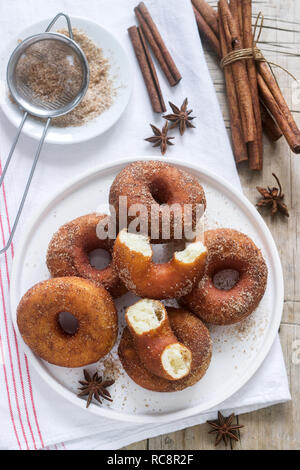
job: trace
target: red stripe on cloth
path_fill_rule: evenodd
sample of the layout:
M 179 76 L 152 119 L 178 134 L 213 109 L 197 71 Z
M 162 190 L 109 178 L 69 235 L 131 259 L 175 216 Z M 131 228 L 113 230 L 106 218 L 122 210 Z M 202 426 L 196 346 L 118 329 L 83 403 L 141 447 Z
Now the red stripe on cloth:
M 29 388 L 31 399 L 33 411 L 35 419 L 35 423 L 37 428 L 40 440 L 43 449 L 45 447 L 38 422 L 38 420 L 34 402 L 33 393 L 31 383 L 29 367 L 28 360 L 26 354 L 25 356 L 24 354 L 27 373 L 28 380 L 29 384 Z
M 27 358 L 24 353 L 24 356 L 26 367 L 27 378 L 29 391 L 30 393 L 32 408 L 34 416 L 35 422 L 42 447 L 44 447 L 44 445 L 39 425 L 35 406 L 33 396 L 32 386 L 29 368 Z M 11 228 L 9 215 L 8 210 L 5 186 L 3 182 L 2 189 L 5 206 L 6 217 L 9 231 L 9 235 L 11 232 Z M 27 419 L 34 444 L 35 448 L 36 448 L 35 440 L 33 436 L 32 428 L 30 424 L 29 416 L 28 411 L 25 394 L 23 396 Z M 18 356 L 18 362 L 20 365 L 20 360 L 18 348 L 18 344 L 16 336 L 15 329 L 14 331 L 15 339 Z M 8 270 L 7 257 L 6 255 L 7 277 L 8 281 L 8 285 L 10 285 L 9 273 Z M 12 257 L 14 257 L 14 247 L 12 242 L 11 249 Z M 22 384 L 23 384 L 21 368 L 19 367 L 20 376 Z M 2 173 L 2 163 L 0 159 L 0 173 Z M 25 386 L 22 386 L 23 391 Z
M 42 447 L 44 447 L 44 444 L 39 424 L 33 397 L 32 385 L 31 380 L 29 367 L 27 357 L 24 353 L 24 357 L 26 366 L 27 379 L 31 402 L 35 423 L 41 443 Z M 11 231 L 10 220 L 8 210 L 7 201 L 4 182 L 2 185 L 2 189 L 4 201 L 6 217 L 9 233 L 10 235 Z M 35 441 L 33 435 L 32 429 L 29 418 L 25 394 L 23 396 L 27 419 L 29 427 L 33 440 L 35 447 Z M 18 348 L 18 344 L 15 331 L 14 331 L 16 346 L 18 357 L 18 362 L 20 365 L 20 360 Z M 7 257 L 5 253 L 5 258 L 7 270 L 7 274 L 8 286 L 10 283 L 8 270 Z M 24 388 L 22 373 L 20 366 L 19 368 L 20 377 L 22 385 L 22 391 Z M 14 247 L 12 242 L 11 249 L 12 257 L 14 257 Z M 2 163 L 0 159 L 0 175 L 2 172 Z M 2 227 L 3 237 L 4 237 L 3 227 Z M 2 225 L 2 218 L 1 220 L 1 227 Z
M 28 443 L 21 415 L 18 396 L 16 384 L 14 368 L 10 341 L 8 327 L 8 322 L 6 306 L 5 302 L 4 289 L 2 277 L 2 272 L 0 268 L 0 281 L 2 301 L 4 316 L 4 320 L 6 336 L 7 344 L 8 348 L 10 365 L 12 377 L 13 386 L 17 409 L 18 414 L 21 427 L 24 438 L 26 445 L 28 451 L 29 449 Z M 1 215 L 0 214 L 1 228 L 3 231 L 2 220 Z
M 17 408 L 19 418 L 24 439 L 26 444 L 26 447 L 29 451 L 29 447 L 23 423 L 21 415 L 19 402 L 16 384 L 14 368 L 12 357 L 11 347 L 8 326 L 8 322 L 6 306 L 2 276 L 2 271 L 0 268 L 0 279 L 2 299 L 4 314 L 6 337 L 8 347 L 10 363 L 14 392 Z M 16 348 L 20 379 L 27 421 L 33 439 L 34 447 L 36 448 L 35 442 L 30 422 L 29 417 L 25 394 L 23 378 L 21 369 L 20 358 L 15 332 L 13 327 L 13 331 L 15 338 Z M 7 221 L 10 233 L 10 226 L 4 184 L 2 187 L 6 210 Z M 8 287 L 10 286 L 10 281 L 9 274 L 7 253 L 5 253 L 5 257 L 6 273 L 7 277 Z M 5 238 L 2 217 L 0 212 L 0 222 L 1 226 L 2 242 L 5 246 Z M 0 160 L 0 171 L 2 174 L 2 166 Z M 13 253 L 13 247 L 12 249 L 12 255 Z
M 30 421 L 26 398 L 21 365 L 19 349 L 15 330 L 13 327 L 13 331 L 14 337 L 17 356 L 18 367 L 21 385 L 22 394 L 25 410 L 27 423 L 29 428 L 32 439 L 33 445 L 35 450 L 37 449 L 35 440 L 32 428 Z M 5 253 L 6 276 L 7 277 L 8 287 L 10 287 L 10 278 L 9 274 L 7 254 Z M 5 243 L 3 224 L 1 214 L 0 216 L 1 228 L 3 243 Z M 10 225 L 8 220 L 7 219 L 9 230 L 10 232 Z M 8 218 L 8 213 L 7 216 Z
M 14 334 L 15 343 L 17 354 L 19 373 L 21 380 L 22 395 L 24 403 L 25 410 L 27 422 L 30 432 L 35 450 L 37 450 L 37 448 L 34 436 L 32 427 L 30 421 L 27 404 L 25 393 L 24 385 L 22 377 L 22 370 L 20 361 L 20 357 L 18 343 L 15 330 L 14 331 L 13 330 Z
M 3 368 L 5 381 L 7 394 L 9 407 L 9 410 L 14 431 L 17 441 L 18 445 L 20 450 L 22 450 L 21 444 L 19 438 L 16 427 L 13 413 L 12 408 L 9 389 L 7 375 L 7 373 L 5 364 L 4 359 L 4 354 L 2 340 L 0 334 L 0 343 L 1 351 L 3 362 Z

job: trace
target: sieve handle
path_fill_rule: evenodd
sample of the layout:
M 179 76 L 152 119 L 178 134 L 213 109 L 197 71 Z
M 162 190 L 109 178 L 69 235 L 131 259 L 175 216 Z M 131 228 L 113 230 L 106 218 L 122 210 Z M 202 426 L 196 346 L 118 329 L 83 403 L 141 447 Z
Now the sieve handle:
M 68 27 L 70 39 L 74 40 L 73 39 L 73 35 L 71 23 L 69 16 L 64 13 L 60 12 L 62 13 L 58 13 L 48 26 L 46 30 L 46 32 L 49 32 L 54 24 L 56 23 L 59 18 L 63 16 L 66 19 Z
M 44 142 L 51 120 L 51 118 L 48 118 L 43 130 L 43 133 L 41 138 L 39 144 L 29 176 L 26 185 L 18 211 L 7 243 L 4 248 L 0 250 L 0 255 L 7 251 L 11 244 L 24 206 L 25 202 L 36 167 Z M 14 141 L 2 174 L 0 180 L 0 188 L 2 184 L 7 170 L 16 146 L 19 139 L 20 135 L 28 114 L 29 113 L 25 112 Z

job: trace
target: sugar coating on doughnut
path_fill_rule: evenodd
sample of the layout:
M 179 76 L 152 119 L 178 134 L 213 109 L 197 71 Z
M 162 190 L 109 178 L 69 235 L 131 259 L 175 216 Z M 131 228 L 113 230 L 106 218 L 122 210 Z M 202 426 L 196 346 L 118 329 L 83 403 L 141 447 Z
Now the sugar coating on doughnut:
M 143 299 L 127 309 L 127 317 L 128 321 L 137 333 L 140 334 L 150 331 L 157 328 L 162 322 L 165 318 L 165 310 L 161 307 L 161 303 L 157 301 L 148 299 Z
M 119 234 L 120 240 L 123 243 L 131 250 L 140 253 L 144 256 L 147 257 L 151 257 L 152 255 L 152 251 L 150 243 L 148 237 L 144 236 L 144 235 L 127 232 L 127 229 L 123 229 Z
M 79 367 L 94 363 L 106 355 L 113 347 L 117 338 L 118 328 L 118 318 L 116 309 L 112 298 L 106 289 L 89 280 L 77 277 L 63 277 L 50 279 L 40 282 L 26 292 L 19 303 L 17 311 L 17 321 L 20 332 L 26 344 L 40 357 L 50 363 L 63 367 Z M 78 330 L 73 334 L 68 334 L 59 323 L 59 316 L 60 312 L 67 312 L 75 317 L 78 323 Z
M 123 229 L 118 235 L 113 250 L 113 263 L 120 278 L 128 290 L 143 298 L 155 299 L 178 298 L 188 294 L 202 276 L 204 272 L 207 252 L 206 248 L 200 241 L 196 241 L 188 246 L 183 252 L 175 252 L 171 260 L 164 263 L 159 263 L 153 262 L 152 257 L 153 253 L 149 238 L 141 234 L 133 234 L 127 233 L 127 229 Z
M 175 343 L 166 347 L 162 354 L 161 359 L 164 368 L 169 374 L 169 375 L 175 379 L 179 379 L 185 376 L 189 373 L 191 367 L 192 355 L 190 350 L 183 345 L 179 343 Z
M 108 238 L 101 240 L 97 234 L 97 228 L 99 224 L 109 222 L 110 217 L 105 214 L 91 213 L 77 218 L 61 226 L 57 232 L 53 235 L 48 247 L 46 263 L 52 277 L 58 277 L 73 276 L 85 278 L 90 280 L 101 286 L 102 285 L 108 290 L 113 297 L 119 297 L 125 293 L 126 289 L 121 282 L 111 263 L 103 269 L 98 269 L 91 265 L 89 255 L 93 250 L 102 249 L 111 254 L 114 240 Z
M 261 252 L 247 235 L 233 229 L 221 228 L 205 232 L 204 237 L 208 252 L 205 272 L 198 285 L 193 288 L 191 293 L 179 300 L 181 304 L 186 306 L 201 318 L 204 322 L 221 325 L 232 324 L 241 321 L 249 315 L 256 309 L 264 294 L 267 284 L 268 268 Z M 236 283 L 228 290 L 221 290 L 216 288 L 213 282 L 214 277 L 217 272 L 230 268 L 238 271 L 239 275 Z
M 207 251 L 206 247 L 204 246 L 202 242 L 198 241 L 190 244 L 185 248 L 185 250 L 179 252 L 175 252 L 174 257 L 179 261 L 183 263 L 188 264 L 192 263 L 200 256 L 204 253 L 208 252 Z
M 192 175 L 187 172 L 165 162 L 159 161 L 137 161 L 125 167 L 116 177 L 110 189 L 109 202 L 116 212 L 118 221 L 121 208 L 120 197 L 127 197 L 127 207 L 130 208 L 136 205 L 143 205 L 146 209 L 146 214 L 140 214 L 141 226 L 147 228 L 146 234 L 152 237 L 152 243 L 157 243 L 166 242 L 176 239 L 176 229 L 179 223 L 182 227 L 195 230 L 197 226 L 197 222 L 202 214 L 199 214 L 199 209 L 206 210 L 206 200 L 203 188 L 197 179 Z M 153 209 L 158 215 L 158 223 L 159 233 L 154 236 L 152 232 L 152 220 L 151 213 Z M 191 208 L 191 221 L 186 219 L 184 207 L 189 204 Z M 171 209 L 174 205 L 180 208 L 180 222 Z M 164 234 L 165 225 L 168 218 L 171 221 L 167 224 L 170 231 L 168 235 Z M 129 221 L 133 220 L 136 216 L 128 214 Z

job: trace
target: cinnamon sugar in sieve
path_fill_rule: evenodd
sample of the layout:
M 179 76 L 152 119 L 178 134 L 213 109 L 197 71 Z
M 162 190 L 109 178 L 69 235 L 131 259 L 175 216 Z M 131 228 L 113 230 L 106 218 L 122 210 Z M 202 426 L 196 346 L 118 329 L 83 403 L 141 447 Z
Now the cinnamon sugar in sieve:
M 47 39 L 48 40 L 39 41 L 29 46 L 21 56 L 16 66 L 16 81 L 22 89 L 24 85 L 28 92 L 34 99 L 38 99 L 42 102 L 51 103 L 61 100 L 66 96 L 70 100 L 78 95 L 82 86 L 83 78 L 83 70 L 77 55 L 70 47 L 55 40 Z
M 90 81 L 88 89 L 85 96 L 79 105 L 72 111 L 65 115 L 53 118 L 51 124 L 58 127 L 80 126 L 100 115 L 112 105 L 116 92 L 112 79 L 109 74 L 110 66 L 109 60 L 104 57 L 102 49 L 96 46 L 94 43 L 83 31 L 73 28 L 73 39 L 81 48 L 85 54 L 89 65 L 90 73 Z M 36 59 L 33 54 L 27 56 L 26 60 L 21 63 L 22 73 L 26 73 L 26 80 L 36 95 L 53 99 L 58 98 L 66 90 L 73 95 L 74 91 L 66 86 L 69 82 L 73 84 L 75 88 L 81 83 L 82 75 L 77 63 L 72 64 L 66 63 L 66 60 L 60 58 L 60 63 L 56 60 L 53 50 L 50 48 L 47 52 L 47 62 L 42 66 L 36 66 Z M 63 29 L 56 32 L 69 36 L 68 31 Z M 40 51 L 36 52 L 45 54 L 46 50 Z M 9 98 L 13 101 L 13 97 Z

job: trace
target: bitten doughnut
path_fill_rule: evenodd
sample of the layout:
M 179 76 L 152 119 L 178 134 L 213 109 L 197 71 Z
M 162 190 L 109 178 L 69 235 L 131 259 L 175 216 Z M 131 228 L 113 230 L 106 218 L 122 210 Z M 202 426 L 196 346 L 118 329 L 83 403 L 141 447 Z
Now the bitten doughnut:
M 97 226 L 102 220 L 107 220 L 108 216 L 94 213 L 79 217 L 65 224 L 55 233 L 50 242 L 47 254 L 47 265 L 52 277 L 74 276 L 81 277 L 94 281 L 97 285 L 102 285 L 110 292 L 113 297 L 117 297 L 125 293 L 126 289 L 121 282 L 111 263 L 106 268 L 99 270 L 91 266 L 88 254 L 92 251 L 100 248 L 108 251 L 111 255 L 114 241 L 107 238 L 103 240 L 99 239 L 96 232 Z
M 244 234 L 232 229 L 221 229 L 205 231 L 204 238 L 208 253 L 205 274 L 192 292 L 180 300 L 181 304 L 190 309 L 205 322 L 220 325 L 226 325 L 238 322 L 250 315 L 257 307 L 265 292 L 267 281 L 267 267 L 261 252 L 250 238 Z M 229 290 L 222 290 L 215 287 L 214 282 L 214 277 L 218 272 L 229 269 L 238 271 L 238 279 L 235 285 Z
M 22 298 L 17 309 L 17 321 L 20 332 L 26 344 L 40 357 L 50 363 L 64 367 L 79 367 L 96 362 L 110 351 L 115 343 L 117 336 L 118 322 L 117 313 L 111 296 L 103 287 L 97 286 L 92 282 L 83 278 L 69 277 L 55 278 L 41 282 L 32 287 Z M 69 323 L 67 327 L 63 329 L 63 323 Z M 71 317 L 73 322 L 68 321 L 65 317 Z
M 184 221 L 189 230 L 196 228 L 196 224 L 206 207 L 206 202 L 204 190 L 196 178 L 184 171 L 164 162 L 158 161 L 138 161 L 129 165 L 118 174 L 113 183 L 110 190 L 109 201 L 116 211 L 117 221 L 119 220 L 121 209 L 121 202 L 120 197 L 126 197 L 128 210 L 136 204 L 141 205 L 145 208 L 146 214 L 140 213 L 140 219 L 145 221 L 141 223 L 141 229 L 146 226 L 146 231 L 142 233 L 151 237 L 152 243 L 157 243 L 166 242 L 175 238 L 183 238 L 176 236 L 176 229 L 181 228 L 183 233 Z M 184 206 L 190 205 L 191 210 L 190 225 L 188 219 L 184 214 Z M 157 217 L 157 224 L 153 227 L 151 232 L 151 209 Z M 170 208 L 175 203 L 179 209 L 179 218 L 175 217 Z M 128 213 L 128 223 L 130 223 L 137 215 Z M 202 213 L 197 213 L 197 208 L 201 205 Z M 155 235 L 153 228 L 158 229 Z M 120 229 L 125 228 L 122 225 Z
M 192 356 L 192 360 L 190 373 L 182 379 L 170 381 L 153 374 L 144 366 L 134 346 L 133 340 L 128 327 L 125 328 L 122 335 L 118 351 L 121 362 L 126 372 L 135 383 L 146 389 L 158 392 L 173 392 L 182 390 L 193 385 L 203 377 L 207 370 L 211 361 L 212 349 L 212 342 L 208 330 L 199 318 L 193 314 L 183 309 L 167 308 L 168 315 L 171 327 L 178 341 L 190 349 Z
M 171 328 L 166 310 L 163 304 L 157 300 L 143 299 L 138 302 L 127 309 L 125 317 L 132 339 L 135 348 L 140 359 L 148 371 L 160 377 L 170 380 L 179 380 L 189 374 L 191 368 L 192 356 L 191 350 L 178 341 Z
M 152 260 L 153 253 L 149 238 L 138 234 L 128 233 L 126 228 L 119 233 L 114 245 L 113 254 L 113 262 L 117 272 L 127 289 L 139 296 L 154 299 L 163 299 L 180 297 L 189 293 L 200 278 L 204 273 L 207 249 L 199 240 L 190 244 L 182 252 L 175 252 L 172 259 L 166 263 L 160 264 L 154 263 Z

